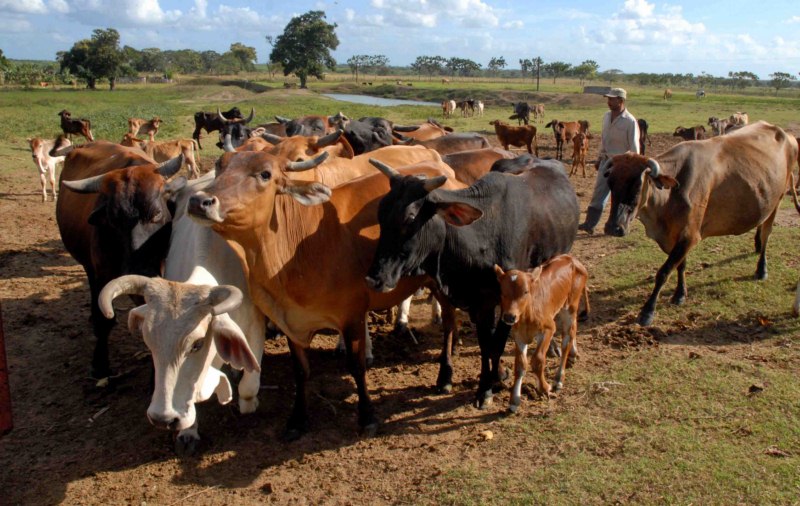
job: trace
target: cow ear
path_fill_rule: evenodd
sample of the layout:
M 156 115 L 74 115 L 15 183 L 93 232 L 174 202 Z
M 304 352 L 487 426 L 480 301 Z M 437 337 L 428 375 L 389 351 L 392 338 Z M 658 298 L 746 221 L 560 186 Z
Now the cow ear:
M 540 279 L 542 271 L 542 266 L 538 266 L 532 270 L 529 275 L 530 275 L 530 280 L 531 284 L 535 283 Z
M 653 179 L 655 186 L 660 189 L 665 189 L 679 188 L 680 186 L 679 182 L 671 176 L 667 175 L 660 175 Z
M 482 211 L 468 204 L 459 202 L 449 202 L 447 203 L 441 203 L 437 204 L 437 213 L 448 223 L 455 226 L 463 226 L 468 225 L 478 219 L 483 215 Z
M 302 204 L 306 206 L 311 206 L 321 204 L 326 202 L 330 199 L 331 193 L 331 189 L 323 184 L 315 182 L 311 183 L 284 179 L 278 185 L 278 193 L 289 195 Z
M 505 273 L 501 267 L 499 265 L 495 264 L 493 268 L 494 268 L 494 271 L 498 279 L 499 280 Z
M 90 214 L 87 222 L 91 225 L 96 226 L 102 225 L 105 221 L 106 204 L 101 204 L 94 209 Z
M 128 318 L 128 328 L 130 333 L 137 335 L 141 335 L 143 332 L 143 327 L 145 316 L 147 309 L 147 304 L 144 304 L 133 309 L 129 311 Z
M 232 366 L 237 369 L 243 369 L 249 372 L 260 372 L 260 365 L 255 356 L 251 350 L 243 333 L 239 326 L 225 313 L 212 318 L 211 329 L 217 351 L 221 358 Z

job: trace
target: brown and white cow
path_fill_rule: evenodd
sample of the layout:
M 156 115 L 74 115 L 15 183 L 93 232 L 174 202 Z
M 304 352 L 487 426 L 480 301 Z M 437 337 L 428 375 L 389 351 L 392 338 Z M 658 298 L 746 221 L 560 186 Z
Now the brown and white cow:
M 55 140 L 48 140 L 37 137 L 27 139 L 30 147 L 33 161 L 36 165 L 39 172 L 42 194 L 42 202 L 47 201 L 47 182 L 49 182 L 52 189 L 53 201 L 55 201 L 57 193 L 55 179 L 57 164 L 64 162 L 64 156 L 50 155 L 56 144 L 62 147 L 71 146 L 71 142 L 63 135 L 59 136 L 62 137 Z
M 533 363 L 533 369 L 538 381 L 537 391 L 541 394 L 549 397 L 551 389 L 545 377 L 546 355 L 556 330 L 561 333 L 561 360 L 552 390 L 558 392 L 562 387 L 567 362 L 570 356 L 577 358 L 577 325 L 580 303 L 583 299 L 588 314 L 589 304 L 587 284 L 588 272 L 582 263 L 570 255 L 559 255 L 528 272 L 517 270 L 504 271 L 498 264 L 494 268 L 500 288 L 500 309 L 501 319 L 512 327 L 511 334 L 515 340 L 515 378 L 509 410 L 515 413 L 521 404 L 521 390 L 523 378 L 528 367 L 527 352 L 530 345 L 537 343 Z
M 153 116 L 149 121 L 142 118 L 128 118 L 129 132 L 132 136 L 144 135 L 148 135 L 151 142 L 153 142 L 154 138 L 163 122 L 158 116 Z
M 111 375 L 108 354 L 108 336 L 115 322 L 102 314 L 97 303 L 100 291 L 110 280 L 124 274 L 159 275 L 168 247 L 172 215 L 167 205 L 167 199 L 187 181 L 183 177 L 167 184 L 167 179 L 174 175 L 183 163 L 183 156 L 159 164 L 139 150 L 104 141 L 97 141 L 75 147 L 66 155 L 60 181 L 61 185 L 56 204 L 56 219 L 63 243 L 74 259 L 83 266 L 88 279 L 91 296 L 91 321 L 97 341 L 92 360 L 92 375 L 100 379 Z
M 634 219 L 638 217 L 645 227 L 646 234 L 656 242 L 669 257 L 657 272 L 653 291 L 641 310 L 638 321 L 643 325 L 650 325 L 654 318 L 657 298 L 672 270 L 677 268 L 678 278 L 672 302 L 681 305 L 686 297 L 685 273 L 687 256 L 693 247 L 706 237 L 742 234 L 756 227 L 755 245 L 759 258 L 755 276 L 759 281 L 767 278 L 766 253 L 767 242 L 782 198 L 791 184 L 792 170 L 798 159 L 798 145 L 796 139 L 777 127 L 765 122 L 758 122 L 728 135 L 717 137 L 701 142 L 683 142 L 654 158 L 629 153 L 613 157 L 601 170 L 608 179 L 612 203 L 611 215 L 605 231 L 609 235 L 622 236 L 627 233 Z

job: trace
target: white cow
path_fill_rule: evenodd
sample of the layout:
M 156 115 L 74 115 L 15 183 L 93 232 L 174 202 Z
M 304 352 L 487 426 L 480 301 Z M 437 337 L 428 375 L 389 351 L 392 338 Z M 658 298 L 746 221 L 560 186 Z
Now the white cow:
M 477 115 L 479 116 L 483 116 L 484 112 L 484 104 L 481 100 L 477 100 L 476 103 Z
M 47 201 L 47 180 L 52 188 L 53 200 L 55 202 L 57 193 L 55 176 L 57 163 L 63 163 L 65 156 L 50 156 L 49 152 L 53 149 L 58 139 L 54 140 L 47 140 L 37 137 L 27 139 L 31 150 L 32 158 L 39 171 L 42 193 L 42 202 Z M 59 145 L 62 148 L 72 144 L 66 137 L 62 135 L 64 138 Z
M 266 320 L 249 298 L 246 281 L 239 260 L 224 240 L 210 229 L 197 224 L 184 213 L 189 195 L 213 182 L 214 172 L 210 173 L 190 183 L 179 194 L 170 247 L 166 262 L 165 279 L 136 276 L 124 276 L 109 283 L 99 296 L 99 304 L 106 317 L 113 317 L 112 299 L 124 293 L 143 295 L 146 303 L 129 312 L 129 330 L 141 332 L 152 355 L 155 371 L 155 388 L 147 414 L 149 421 L 159 427 L 179 431 L 175 450 L 180 454 L 194 452 L 199 439 L 195 402 L 207 400 L 214 391 L 221 403 L 228 403 L 233 395 L 227 378 L 219 369 L 224 361 L 245 372 L 238 386 L 240 413 L 254 413 L 258 405 L 257 395 L 260 387 L 260 364 L 263 353 Z M 219 300 L 237 292 L 241 304 L 234 308 L 231 303 L 221 309 Z

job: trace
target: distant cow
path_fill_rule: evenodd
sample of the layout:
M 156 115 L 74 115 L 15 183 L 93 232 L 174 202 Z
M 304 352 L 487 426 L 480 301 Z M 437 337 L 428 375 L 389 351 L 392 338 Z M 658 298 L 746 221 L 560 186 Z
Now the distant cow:
M 755 244 L 759 258 L 755 276 L 759 281 L 767 278 L 766 245 L 782 198 L 789 187 L 793 168 L 798 158 L 797 140 L 777 127 L 764 122 L 759 122 L 726 136 L 713 138 L 702 142 L 682 142 L 653 159 L 631 153 L 614 156 L 601 170 L 608 181 L 611 192 L 611 216 L 606 226 L 606 234 L 624 237 L 636 217 L 644 224 L 647 236 L 655 240 L 668 257 L 656 274 L 653 291 L 639 313 L 638 322 L 643 325 L 652 324 L 659 294 L 672 271 L 677 268 L 678 278 L 672 302 L 679 305 L 685 301 L 687 292 L 684 278 L 687 256 L 693 247 L 706 237 L 742 234 L 756 227 Z
M 538 157 L 538 145 L 536 137 L 536 127 L 532 125 L 516 126 L 511 126 L 499 120 L 495 120 L 488 123 L 493 125 L 499 142 L 508 151 L 509 146 L 526 147 L 529 153 L 534 154 Z
M 538 103 L 531 107 L 531 111 L 533 114 L 535 122 L 544 123 L 545 108 L 544 104 Z
M 637 123 L 639 127 L 639 140 L 640 154 L 645 155 L 645 142 L 646 140 L 648 145 L 651 145 L 651 141 L 650 137 L 648 133 L 649 126 L 647 121 L 642 118 L 638 118 Z
M 730 125 L 734 125 L 743 126 L 749 124 L 749 117 L 747 113 L 743 112 L 739 112 L 737 111 L 730 116 L 728 120 Z
M 672 90 L 668 88 L 664 90 L 663 97 L 664 100 L 667 100 L 672 98 Z
M 705 98 L 706 94 L 704 90 L 698 90 L 696 93 L 696 98 L 699 99 Z
M 64 134 L 68 136 L 69 139 L 72 139 L 72 135 L 76 134 L 84 136 L 89 141 L 95 141 L 91 129 L 91 124 L 90 120 L 85 118 L 77 119 L 73 119 L 70 112 L 68 110 L 64 109 L 57 114 L 61 117 L 60 125 Z
M 27 139 L 30 147 L 33 161 L 36 165 L 39 172 L 42 192 L 42 202 L 47 201 L 47 181 L 49 181 L 52 189 L 53 201 L 55 201 L 57 193 L 55 179 L 57 164 L 64 161 L 64 156 L 50 155 L 51 151 L 57 143 L 63 148 L 71 144 L 71 143 L 63 134 L 61 139 L 53 140 L 48 140 L 37 137 Z
M 525 102 L 521 102 L 517 103 L 512 103 L 512 105 L 514 112 L 508 119 L 517 119 L 520 126 L 524 121 L 525 126 L 529 124 L 530 118 L 531 108 L 529 104 Z
M 545 128 L 552 128 L 556 145 L 556 159 L 563 159 L 563 147 L 566 142 L 571 142 L 574 135 L 580 132 L 586 133 L 588 134 L 590 126 L 589 122 L 585 120 L 566 122 L 559 121 L 555 119 L 545 125 Z
M 229 122 L 239 122 L 243 121 L 247 123 L 253 119 L 254 113 L 254 109 L 252 109 L 249 119 L 246 121 L 243 120 L 243 116 L 238 107 L 233 107 L 229 110 L 221 113 L 219 109 L 215 112 L 198 112 L 194 113 L 195 129 L 191 137 L 198 143 L 198 148 L 203 149 L 200 140 L 201 129 L 205 129 L 207 133 L 220 130 Z
M 701 125 L 688 128 L 678 126 L 675 130 L 673 136 L 682 138 L 685 140 L 700 140 L 705 139 L 705 135 L 706 129 Z
M 708 125 L 711 126 L 716 136 L 717 135 L 724 135 L 730 124 L 728 119 L 720 119 L 714 116 L 710 117 L 709 116 Z
M 475 104 L 474 100 L 468 99 L 461 101 L 457 102 L 457 107 L 461 112 L 462 117 L 465 117 L 474 115 Z
M 441 104 L 442 110 L 443 118 L 448 118 L 452 117 L 456 107 L 456 102 L 453 100 L 443 100 Z
M 570 173 L 570 177 L 576 173 L 578 168 L 581 168 L 582 176 L 586 178 L 586 158 L 588 153 L 589 143 L 589 138 L 588 134 L 579 131 L 572 139 L 573 144 L 572 165 Z
M 154 141 L 154 138 L 163 122 L 158 116 L 154 116 L 149 121 L 141 118 L 128 118 L 129 132 L 132 136 L 148 135 L 151 142 Z
M 538 380 L 537 391 L 548 398 L 552 389 L 545 379 L 546 353 L 557 330 L 561 335 L 561 359 L 552 390 L 557 391 L 561 390 L 567 362 L 571 355 L 577 358 L 577 324 L 580 304 L 583 299 L 588 314 L 589 304 L 587 284 L 588 272 L 582 263 L 570 255 L 559 255 L 531 271 L 515 270 L 504 271 L 498 264 L 494 266 L 500 289 L 500 319 L 512 327 L 512 332 L 515 342 L 515 353 L 514 382 L 509 410 L 515 413 L 521 404 L 521 390 L 523 378 L 528 367 L 527 352 L 529 346 L 536 344 L 533 363 L 533 371 Z
M 195 158 L 195 143 L 194 139 L 180 139 L 169 141 L 148 141 L 134 137 L 130 133 L 126 133 L 120 143 L 120 145 L 139 148 L 156 161 L 160 163 L 182 155 L 187 166 L 191 178 L 196 178 L 200 176 L 199 168 Z

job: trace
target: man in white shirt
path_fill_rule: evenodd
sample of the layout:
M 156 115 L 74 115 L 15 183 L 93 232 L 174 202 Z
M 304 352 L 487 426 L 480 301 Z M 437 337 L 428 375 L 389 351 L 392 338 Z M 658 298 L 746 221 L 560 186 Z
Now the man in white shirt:
M 598 169 L 592 198 L 588 208 L 585 221 L 578 228 L 592 235 L 594 230 L 602 215 L 605 206 L 609 199 L 610 191 L 606 177 L 602 173 L 604 162 L 612 156 L 629 152 L 639 153 L 639 130 L 637 122 L 633 115 L 628 112 L 625 106 L 627 95 L 625 90 L 621 88 L 613 88 L 606 94 L 609 111 L 603 117 L 600 152 L 597 162 Z

